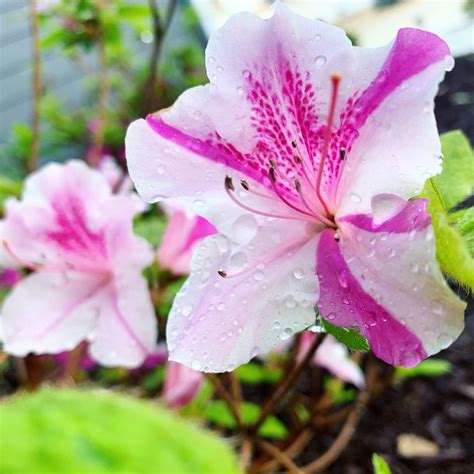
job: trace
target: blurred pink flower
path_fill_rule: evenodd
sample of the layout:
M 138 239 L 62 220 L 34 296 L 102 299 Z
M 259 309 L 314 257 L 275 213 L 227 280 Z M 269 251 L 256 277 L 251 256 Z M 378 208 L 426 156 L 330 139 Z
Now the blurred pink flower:
M 419 193 L 426 179 L 441 171 L 441 149 L 432 104 L 439 83 L 454 63 L 447 44 L 435 34 L 412 28 L 401 29 L 391 44 L 375 49 L 355 47 L 340 28 L 293 14 L 284 4 L 276 2 L 274 15 L 266 21 L 247 13 L 235 15 L 211 37 L 205 55 L 210 84 L 186 90 L 171 108 L 131 123 L 126 136 L 128 170 L 140 194 L 148 202 L 170 201 L 209 220 L 220 233 L 204 240 L 194 253 L 190 278 L 175 299 L 167 324 L 167 339 L 171 359 L 202 371 L 225 372 L 274 347 L 282 338 L 311 326 L 315 320 L 314 303 L 333 325 L 357 328 L 368 340 L 375 355 L 391 364 L 411 367 L 450 344 L 462 331 L 465 305 L 448 287 L 436 261 L 433 231 L 424 199 L 411 199 Z
M 184 275 L 189 273 L 191 257 L 194 246 L 205 237 L 216 233 L 215 227 L 202 217 L 195 215 L 190 215 L 185 211 L 179 209 L 175 209 L 168 206 L 164 208 L 169 217 L 168 225 L 162 239 L 158 250 L 157 257 L 158 262 L 161 267 L 169 270 L 176 275 Z
M 327 335 L 313 357 L 313 363 L 318 366 L 323 367 L 335 376 L 342 380 L 353 384 L 358 387 L 363 387 L 365 383 L 364 379 L 364 375 L 360 367 L 350 358 L 349 353 L 346 347 L 331 336 Z M 317 335 L 308 331 L 303 333 L 298 359 L 301 360 L 310 348 L 313 341 Z
M 9 268 L 1 269 L 0 267 L 0 288 L 9 288 L 15 285 L 23 277 L 20 271 L 14 268 Z
M 167 365 L 166 376 L 163 391 L 163 398 L 166 404 L 173 408 L 180 408 L 191 402 L 200 391 L 204 378 L 203 374 L 176 362 L 169 361 Z
M 142 270 L 152 261 L 153 255 L 147 243 L 132 233 L 132 218 L 144 208 L 143 202 L 135 195 L 113 195 L 107 181 L 100 173 L 89 168 L 84 162 L 71 161 L 63 165 L 49 164 L 26 179 L 22 200 L 11 199 L 7 201 L 2 230 L 4 247 L 17 264 L 34 271 L 16 285 L 4 302 L 2 320 L 2 332 L 5 351 L 22 356 L 28 353 L 55 353 L 73 349 L 83 340 L 89 341 L 90 355 L 102 365 L 135 367 L 140 365 L 155 348 L 157 327 L 154 311 Z

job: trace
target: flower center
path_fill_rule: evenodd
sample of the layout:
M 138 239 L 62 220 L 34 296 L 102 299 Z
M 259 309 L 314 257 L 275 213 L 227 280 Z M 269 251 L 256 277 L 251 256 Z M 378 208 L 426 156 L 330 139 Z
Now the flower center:
M 252 213 L 273 218 L 316 222 L 325 226 L 337 229 L 333 212 L 331 212 L 322 191 L 324 170 L 329 151 L 336 108 L 337 95 L 341 79 L 340 75 L 331 75 L 331 97 L 327 121 L 324 131 L 323 142 L 321 152 L 321 157 L 316 170 L 303 159 L 298 149 L 298 144 L 296 140 L 291 141 L 291 146 L 295 149 L 294 162 L 299 178 L 292 179 L 279 172 L 277 164 L 273 159 L 269 159 L 268 177 L 271 184 L 273 193 L 271 195 L 252 189 L 247 181 L 243 179 L 239 182 L 244 191 L 256 197 L 274 201 L 276 197 L 288 209 L 293 211 L 287 214 L 260 210 L 243 202 L 237 195 L 233 180 L 230 176 L 225 176 L 225 189 L 229 197 L 239 206 Z M 282 190 L 289 188 L 295 189 L 298 200 L 293 197 L 288 197 Z M 339 158 L 344 161 L 345 155 L 345 149 L 341 148 L 339 152 Z

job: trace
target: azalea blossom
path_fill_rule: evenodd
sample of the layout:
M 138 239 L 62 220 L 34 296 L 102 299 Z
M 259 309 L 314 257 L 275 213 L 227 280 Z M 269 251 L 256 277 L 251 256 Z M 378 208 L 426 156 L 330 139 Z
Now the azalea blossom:
M 161 267 L 169 270 L 176 275 L 184 275 L 190 272 L 190 263 L 192 252 L 195 246 L 199 241 L 208 236 L 216 233 L 215 227 L 202 217 L 194 214 L 190 214 L 184 210 L 172 208 L 169 206 L 164 206 L 165 211 L 168 215 L 169 219 L 166 230 L 162 238 L 157 254 L 157 260 Z
M 188 404 L 194 399 L 201 389 L 204 379 L 203 374 L 177 362 L 170 361 L 167 365 L 166 372 L 166 376 L 163 391 L 163 398 L 166 404 L 172 408 L 180 408 Z
M 89 354 L 102 365 L 134 367 L 140 365 L 155 347 L 156 335 L 156 320 L 146 281 L 140 272 L 152 261 L 153 254 L 147 243 L 132 233 L 132 217 L 143 210 L 144 204 L 136 195 L 113 195 L 105 178 L 79 161 L 71 161 L 63 165 L 49 164 L 26 179 L 22 200 L 10 199 L 6 204 L 6 212 L 2 227 L 3 248 L 17 263 L 33 272 L 18 283 L 4 302 L 2 318 L 2 334 L 5 351 L 15 355 L 23 356 L 29 353 L 56 353 L 72 349 L 82 341 L 89 341 Z
M 187 90 L 171 108 L 132 123 L 127 131 L 126 146 L 129 172 L 141 196 L 148 202 L 166 201 L 203 216 L 215 226 L 219 233 L 204 240 L 193 254 L 190 277 L 177 296 L 168 320 L 167 337 L 171 359 L 200 370 L 215 372 L 231 370 L 260 353 L 266 353 L 282 339 L 315 324 L 314 304 L 332 325 L 356 328 L 367 338 L 375 354 L 390 364 L 410 367 L 447 346 L 462 332 L 465 304 L 448 287 L 436 261 L 433 231 L 425 200 L 415 198 L 427 178 L 441 171 L 441 152 L 432 103 L 439 83 L 454 63 L 447 44 L 435 34 L 412 28 L 401 29 L 389 45 L 375 49 L 354 47 L 340 28 L 294 14 L 279 2 L 272 17 L 266 21 L 246 12 L 232 17 L 210 40 L 205 53 L 209 84 Z
M 313 364 L 324 368 L 332 374 L 342 380 L 353 384 L 358 387 L 365 386 L 364 375 L 360 367 L 350 358 L 349 353 L 346 347 L 331 336 L 327 336 L 322 343 L 314 355 L 312 360 Z M 303 359 L 305 355 L 310 348 L 314 339 L 318 335 L 311 332 L 305 331 L 302 336 L 301 346 L 298 355 L 299 360 Z

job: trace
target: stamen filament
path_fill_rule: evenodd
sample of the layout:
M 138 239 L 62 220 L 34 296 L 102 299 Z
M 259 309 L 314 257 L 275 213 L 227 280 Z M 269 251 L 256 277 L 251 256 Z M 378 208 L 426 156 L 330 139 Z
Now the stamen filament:
M 325 130 L 323 146 L 321 158 L 318 169 L 316 180 L 316 193 L 320 201 L 324 208 L 327 215 L 331 215 L 331 214 L 325 202 L 321 192 L 321 183 L 325 161 L 327 157 L 330 143 L 335 112 L 338 89 L 342 77 L 336 75 L 331 76 L 332 88 L 331 100 L 327 124 Z
M 313 213 L 310 213 L 303 210 L 294 205 L 283 196 L 276 185 L 276 172 L 274 166 L 269 169 L 270 182 L 271 181 L 273 188 L 275 192 L 282 202 L 292 209 L 304 215 L 309 216 L 313 218 L 316 217 Z
M 246 210 L 253 213 L 267 217 L 294 220 L 303 221 L 308 220 L 297 216 L 284 215 L 267 212 L 261 211 L 248 206 L 237 199 L 233 192 L 235 189 L 231 177 L 227 176 L 225 179 L 225 189 L 228 195 L 237 205 Z
M 330 226 L 334 226 L 333 222 L 329 220 L 322 215 L 320 215 L 318 211 L 314 211 L 311 207 L 306 199 L 302 190 L 300 181 L 297 178 L 295 181 L 295 188 L 298 193 L 300 197 L 302 202 L 308 210 L 309 211 L 314 214 L 314 217 L 320 222 L 325 225 Z

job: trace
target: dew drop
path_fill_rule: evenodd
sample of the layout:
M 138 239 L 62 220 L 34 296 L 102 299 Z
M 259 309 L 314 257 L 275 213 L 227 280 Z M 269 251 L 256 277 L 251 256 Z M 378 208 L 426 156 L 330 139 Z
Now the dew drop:
M 361 202 L 361 198 L 358 194 L 354 193 L 351 193 L 350 196 L 351 200 L 355 203 L 359 203 Z
M 301 268 L 297 268 L 293 270 L 293 275 L 295 279 L 299 280 L 303 278 L 304 274 L 303 270 Z
M 251 72 L 250 71 L 246 69 L 247 70 L 244 70 L 242 74 L 245 79 L 249 79 L 251 75 Z
M 443 349 L 447 348 L 453 341 L 453 340 L 448 334 L 444 333 L 443 333 L 438 336 L 437 341 L 440 347 Z
M 208 61 L 209 63 L 213 63 L 215 62 L 215 58 L 211 56 L 209 58 L 208 56 Z
M 217 68 L 217 72 L 222 73 L 224 70 L 225 69 L 221 66 L 218 66 Z
M 185 317 L 189 317 L 192 312 L 192 308 L 193 309 L 192 305 L 186 305 L 181 308 L 181 315 Z
M 159 175 L 163 175 L 166 171 L 166 167 L 163 163 L 159 163 L 156 168 L 157 172 Z
M 220 302 L 217 306 L 217 310 L 220 311 L 224 311 L 226 308 L 226 306 L 224 302 Z
M 262 281 L 264 278 L 264 273 L 262 271 L 258 271 L 253 274 L 253 276 L 254 280 L 258 281 Z
M 296 302 L 295 298 L 291 295 L 287 295 L 284 299 L 284 303 L 287 308 L 291 309 L 296 307 Z
M 314 61 L 317 66 L 320 67 L 324 66 L 326 64 L 327 60 L 325 56 L 319 55 L 321 56 L 317 56 Z

